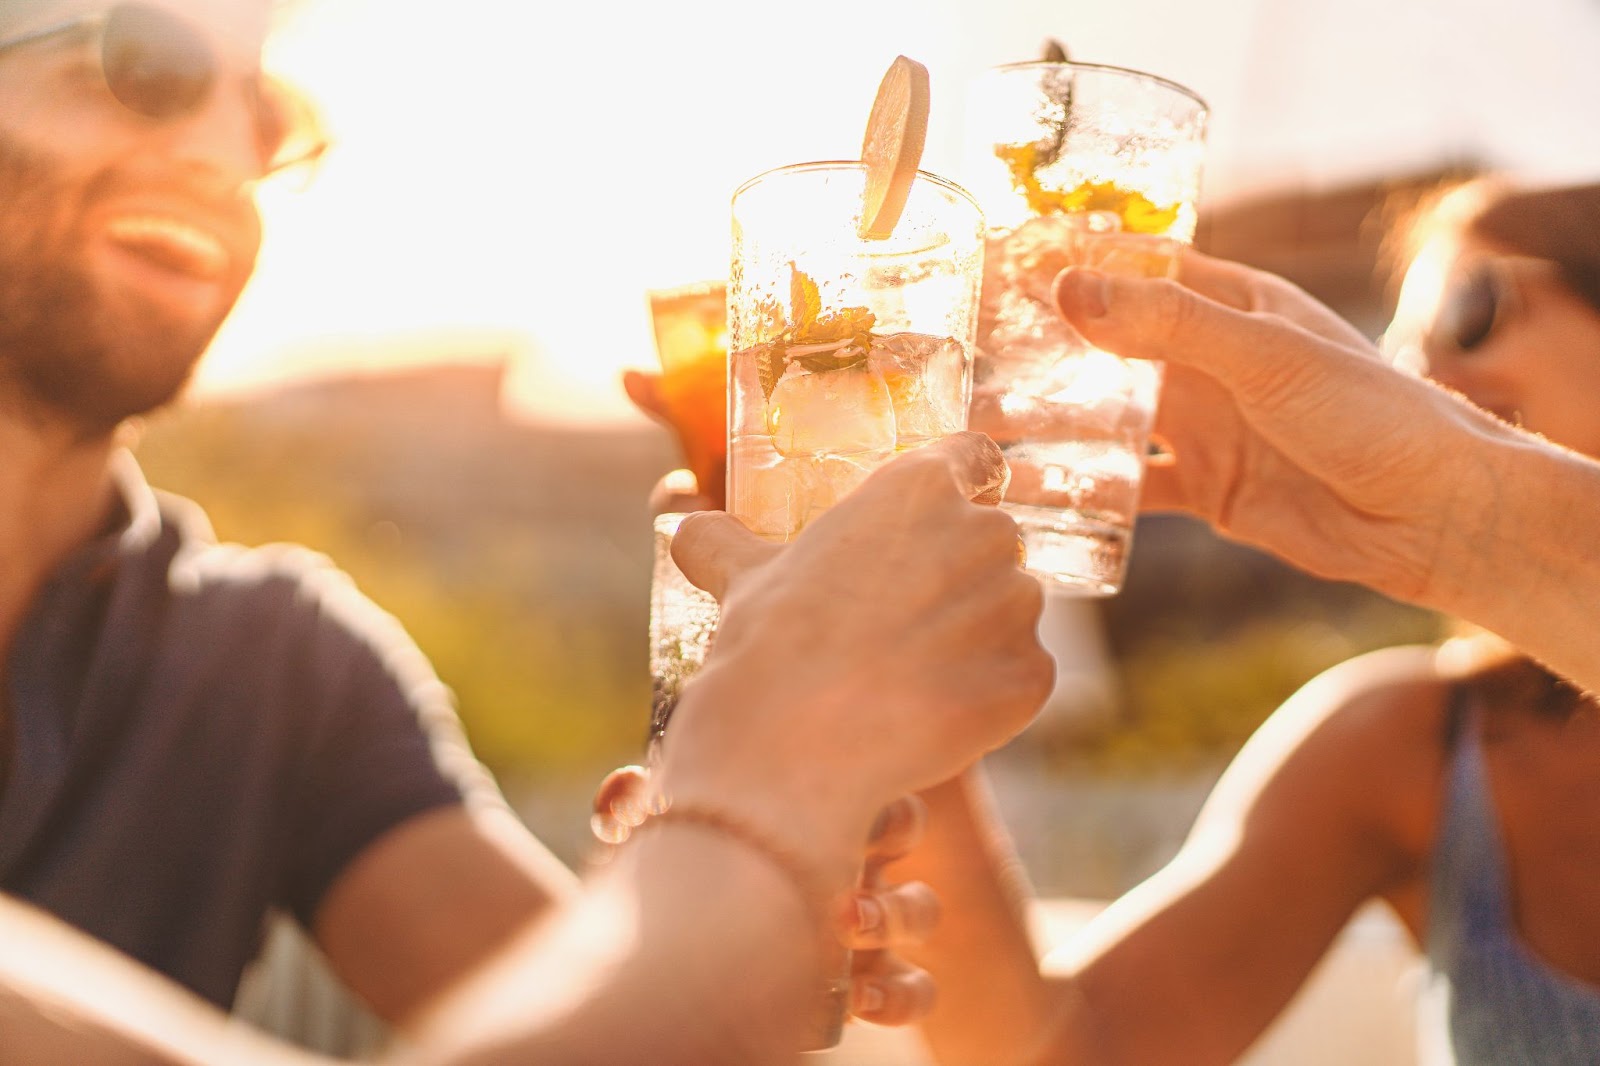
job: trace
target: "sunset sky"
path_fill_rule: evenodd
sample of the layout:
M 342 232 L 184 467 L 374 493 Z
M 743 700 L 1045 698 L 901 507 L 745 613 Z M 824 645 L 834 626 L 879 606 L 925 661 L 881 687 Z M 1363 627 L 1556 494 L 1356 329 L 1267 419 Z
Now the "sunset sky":
M 922 60 L 931 71 L 933 111 L 924 167 L 959 180 L 963 85 L 986 65 L 1033 57 L 1047 35 L 1066 41 L 1077 58 L 1153 70 L 1195 88 L 1213 107 L 1205 196 L 1213 203 L 1281 183 L 1323 183 L 1426 164 L 1474 151 L 1525 172 L 1556 177 L 1600 173 L 1600 149 L 1589 110 L 1600 95 L 1600 6 L 1589 0 L 1528 0 L 1511 11 L 1490 0 L 1099 0 L 807 0 L 696 0 L 564 5 L 558 18 L 547 2 L 305 0 L 305 11 L 279 35 L 272 60 L 320 99 L 339 144 L 309 190 L 263 190 L 268 236 L 256 278 L 205 364 L 197 388 L 205 394 L 354 366 L 374 369 L 447 358 L 515 358 L 511 400 L 525 416 L 548 419 L 607 420 L 632 418 L 615 382 L 622 367 L 653 362 L 644 290 L 726 273 L 729 193 L 746 177 L 786 162 L 855 155 L 878 78 L 897 52 Z

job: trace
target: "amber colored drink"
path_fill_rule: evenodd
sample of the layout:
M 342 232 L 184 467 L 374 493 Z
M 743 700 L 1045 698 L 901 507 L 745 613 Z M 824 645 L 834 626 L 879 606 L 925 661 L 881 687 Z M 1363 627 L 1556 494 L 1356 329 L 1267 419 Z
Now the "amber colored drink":
M 725 480 L 727 436 L 727 354 L 726 286 L 718 280 L 649 292 L 652 321 L 662 372 L 661 395 L 680 441 L 687 467 L 696 475 L 701 492 L 720 498 Z

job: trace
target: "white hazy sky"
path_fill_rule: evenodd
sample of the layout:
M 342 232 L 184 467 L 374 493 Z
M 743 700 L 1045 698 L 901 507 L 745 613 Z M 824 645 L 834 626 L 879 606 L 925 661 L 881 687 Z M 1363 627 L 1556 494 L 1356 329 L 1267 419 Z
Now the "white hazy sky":
M 726 273 L 729 193 L 746 177 L 786 162 L 855 155 L 878 78 L 897 52 L 922 60 L 932 72 L 933 113 L 923 167 L 959 179 L 964 82 L 987 65 L 1033 57 L 1047 35 L 1066 41 L 1076 58 L 1148 69 L 1191 86 L 1213 107 L 1205 195 L 1212 203 L 1272 185 L 1329 183 L 1475 153 L 1522 172 L 1556 178 L 1600 173 L 1600 0 L 1021 0 L 618 0 L 605 4 L 536 0 L 305 0 L 307 8 L 277 41 L 275 61 L 321 100 L 339 144 L 310 190 L 264 192 L 268 237 L 256 278 L 205 363 L 197 386 L 207 393 L 355 366 L 377 369 L 425 359 L 515 354 L 512 401 L 531 418 L 604 420 L 632 418 L 615 382 L 621 367 L 653 362 L 644 290 Z

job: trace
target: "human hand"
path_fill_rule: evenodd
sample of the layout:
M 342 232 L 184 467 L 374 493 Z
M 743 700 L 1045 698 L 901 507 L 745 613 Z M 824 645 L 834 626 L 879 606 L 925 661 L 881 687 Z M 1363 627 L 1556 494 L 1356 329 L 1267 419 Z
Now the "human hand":
M 927 972 L 906 962 L 898 953 L 924 943 L 939 921 L 940 910 L 937 898 L 926 884 L 914 881 L 886 885 L 883 868 L 913 850 L 924 831 L 927 815 L 922 801 L 914 796 L 903 796 L 883 809 L 874 822 L 865 843 L 863 876 L 854 890 L 840 894 L 833 909 L 834 933 L 842 946 L 852 950 L 849 1007 L 853 1016 L 875 1024 L 896 1026 L 914 1023 L 931 1012 L 935 996 L 934 982 Z M 594 797 L 592 820 L 597 837 L 606 842 L 620 842 L 647 819 L 653 809 L 648 770 L 640 766 L 623 766 L 606 775 Z
M 1167 361 L 1168 369 L 1156 430 L 1173 458 L 1149 468 L 1143 497 L 1146 510 L 1180 509 L 1203 517 L 1225 535 L 1268 550 L 1322 577 L 1358 581 L 1401 598 L 1432 603 L 1446 598 L 1434 586 L 1454 569 L 1440 554 L 1451 524 L 1471 521 L 1493 497 L 1468 442 L 1501 431 L 1499 423 L 1432 384 L 1389 368 L 1362 334 L 1310 296 L 1279 277 L 1188 251 L 1177 282 L 1066 271 L 1056 281 L 1062 314 L 1092 343 L 1121 355 Z
M 901 953 L 924 943 L 936 927 L 941 915 L 940 903 L 930 886 L 918 880 L 887 884 L 884 868 L 914 849 L 926 828 L 926 808 L 916 796 L 904 796 L 882 809 L 868 836 L 863 877 L 856 890 L 843 898 L 838 914 L 838 932 L 842 943 L 853 951 L 849 1006 L 852 1016 L 879 1025 L 909 1025 L 927 1016 L 933 1008 L 936 992 L 932 975 L 907 961 Z
M 1017 538 L 1014 522 L 997 510 L 971 501 L 997 498 L 1005 467 L 991 440 L 962 432 L 885 465 L 780 551 L 722 512 L 688 517 L 673 540 L 674 557 L 687 577 L 722 600 L 720 631 L 704 668 L 686 687 L 661 750 L 668 787 L 764 807 L 763 824 L 795 823 L 788 836 L 798 839 L 806 825 L 821 838 L 859 841 L 874 813 L 895 797 L 948 777 L 1023 728 L 1050 690 L 1054 664 L 1035 636 L 1043 597 L 1036 581 L 1016 568 Z

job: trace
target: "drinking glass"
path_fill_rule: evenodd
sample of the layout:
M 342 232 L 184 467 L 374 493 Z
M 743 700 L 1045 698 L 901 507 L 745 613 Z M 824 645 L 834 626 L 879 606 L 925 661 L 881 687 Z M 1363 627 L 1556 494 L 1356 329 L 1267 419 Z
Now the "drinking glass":
M 661 367 L 660 394 L 680 444 L 687 468 L 695 474 L 698 491 L 718 499 L 725 481 L 727 366 L 727 323 L 725 282 L 718 280 L 691 283 L 667 289 L 651 290 L 648 294 L 652 325 Z
M 873 241 L 857 236 L 867 172 L 860 162 L 822 162 L 786 167 L 760 175 L 741 186 L 733 198 L 733 260 L 729 288 L 729 451 L 727 508 L 758 534 L 777 543 L 788 540 L 893 456 L 966 428 L 983 245 L 983 215 L 968 193 L 942 178 L 919 171 L 893 235 Z
M 653 561 L 649 629 L 652 694 L 650 736 L 653 740 L 661 734 L 685 682 L 702 665 L 718 622 L 718 607 L 714 598 L 688 581 L 671 557 L 671 542 L 686 514 L 667 513 L 656 516 L 653 525 Z
M 858 237 L 867 172 L 859 161 L 798 164 L 763 173 L 740 186 L 733 197 L 733 255 L 727 291 L 727 507 L 757 534 L 774 542 L 786 542 L 891 457 L 967 427 L 984 237 L 983 216 L 972 196 L 946 179 L 918 171 L 899 222 L 887 239 Z M 653 686 L 651 743 L 661 743 L 681 687 L 702 664 L 717 625 L 716 601 L 687 582 L 670 557 L 671 540 L 684 516 L 670 513 L 656 518 L 650 633 Z M 838 945 L 815 1004 L 807 1048 L 818 1051 L 838 1044 L 847 1010 L 850 956 Z
M 1072 264 L 1122 276 L 1173 276 L 1180 247 L 1194 237 L 1207 108 L 1191 90 L 1148 73 L 1091 64 L 1034 61 L 994 68 L 976 80 L 969 97 L 967 183 L 982 204 L 989 224 L 974 382 L 972 425 L 1000 443 L 1012 475 L 1003 506 L 1018 523 L 1030 571 L 1057 589 L 1095 596 L 1115 594 L 1124 580 L 1152 420 L 1163 374 L 1158 364 L 1122 358 L 1089 345 L 1059 314 L 1051 291 L 1058 272 Z

